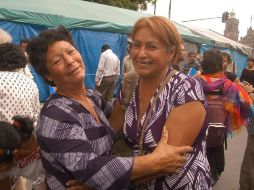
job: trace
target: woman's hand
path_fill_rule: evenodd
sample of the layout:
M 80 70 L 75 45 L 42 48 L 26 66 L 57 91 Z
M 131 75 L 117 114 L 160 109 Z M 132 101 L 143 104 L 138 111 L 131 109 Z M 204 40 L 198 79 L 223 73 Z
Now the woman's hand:
M 93 189 L 88 187 L 80 181 L 78 180 L 70 180 L 66 183 L 67 189 L 65 190 L 95 190 Z
M 175 173 L 179 172 L 179 170 L 183 165 L 186 160 L 185 154 L 191 152 L 192 150 L 193 149 L 189 146 L 186 146 L 176 147 L 168 145 L 168 132 L 166 128 L 164 126 L 161 139 L 156 148 L 152 153 L 151 156 L 153 156 L 155 160 L 154 164 L 157 164 L 158 169 L 160 172 L 167 173 Z

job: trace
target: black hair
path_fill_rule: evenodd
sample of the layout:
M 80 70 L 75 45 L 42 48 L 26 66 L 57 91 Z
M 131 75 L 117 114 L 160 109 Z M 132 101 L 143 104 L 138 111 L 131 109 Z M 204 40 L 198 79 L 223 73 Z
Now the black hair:
M 24 53 L 21 48 L 13 44 L 9 43 L 3 43 L 5 44 L 0 44 L 0 70 L 3 71 L 13 71 L 17 69 L 25 68 L 27 61 Z
M 25 38 L 20 40 L 20 45 L 23 43 L 27 43 L 27 44 L 31 41 L 29 39 Z
M 225 52 L 221 52 L 222 56 L 227 58 L 229 60 L 227 61 L 232 61 L 231 55 L 229 53 Z
M 107 50 L 108 49 L 110 49 L 110 46 L 108 44 L 104 44 L 101 49 L 101 52 L 103 52 Z
M 46 59 L 48 48 L 51 45 L 56 42 L 61 41 L 66 41 L 73 45 L 75 47 L 71 34 L 68 31 L 64 26 L 59 26 L 58 28 L 52 29 L 48 29 L 43 31 L 36 37 L 31 40 L 28 45 L 28 53 L 30 62 L 36 71 L 38 73 L 42 76 L 47 83 L 53 86 L 55 86 L 54 82 L 52 81 L 47 80 L 45 76 L 49 73 L 46 67 Z
M 203 56 L 203 60 L 201 64 L 202 69 L 204 74 L 211 74 L 219 72 L 223 71 L 222 70 L 223 63 L 223 59 L 222 52 L 218 49 L 214 49 L 216 48 L 209 50 L 204 52 Z
M 12 124 L 19 133 L 22 141 L 26 140 L 30 138 L 34 129 L 34 125 L 32 119 L 31 119 L 27 117 L 17 116 L 15 116 L 12 118 L 14 122 L 12 123 L 14 124 Z
M 0 159 L 0 163 L 7 162 L 7 163 L 12 162 L 13 158 L 13 150 L 17 148 L 21 145 L 21 138 L 18 132 L 10 123 L 2 121 L 0 121 L 0 149 L 3 149 L 1 150 Z

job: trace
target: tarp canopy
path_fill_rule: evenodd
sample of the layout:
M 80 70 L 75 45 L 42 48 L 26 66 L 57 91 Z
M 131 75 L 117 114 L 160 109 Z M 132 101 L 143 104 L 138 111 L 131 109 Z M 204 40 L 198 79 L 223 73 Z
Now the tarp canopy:
M 233 49 L 240 52 L 241 53 L 247 54 L 250 57 L 252 57 L 254 52 L 254 50 L 253 48 L 238 42 L 230 39 L 210 29 L 195 27 L 197 26 L 188 25 L 184 25 L 187 27 L 191 29 L 193 33 L 209 38 L 212 40 L 214 40 L 214 46 L 224 48 Z
M 27 23 L 37 25 L 41 25 L 49 28 L 61 25 L 71 29 L 76 28 L 80 28 L 99 31 L 129 34 L 134 24 L 139 18 L 153 15 L 144 13 L 101 4 L 78 0 L 30 0 L 0 0 L 0 19 L 22 23 Z M 203 43 L 210 44 L 214 43 L 211 39 L 194 34 L 187 28 L 182 25 L 175 23 L 178 30 L 184 39 L 201 44 Z

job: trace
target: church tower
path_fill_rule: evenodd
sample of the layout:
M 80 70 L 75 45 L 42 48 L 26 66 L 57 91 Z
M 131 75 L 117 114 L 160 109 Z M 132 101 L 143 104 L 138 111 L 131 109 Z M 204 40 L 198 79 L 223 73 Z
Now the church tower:
M 233 10 L 229 15 L 229 17 L 225 24 L 224 36 L 235 41 L 238 41 L 239 33 L 238 27 L 239 23 L 239 20 L 235 18 L 235 13 Z

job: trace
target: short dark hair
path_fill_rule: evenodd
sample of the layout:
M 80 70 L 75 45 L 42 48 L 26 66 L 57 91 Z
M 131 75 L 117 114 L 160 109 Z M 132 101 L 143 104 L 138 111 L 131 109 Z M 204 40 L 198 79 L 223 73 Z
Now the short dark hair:
M 104 44 L 101 49 L 101 52 L 103 52 L 107 50 L 108 49 L 110 49 L 110 46 L 108 44 Z
M 225 56 L 228 60 L 229 61 L 233 60 L 232 59 L 230 54 L 226 52 L 224 52 L 222 51 L 221 53 L 224 58 Z
M 20 40 L 20 46 L 23 42 L 24 43 L 28 44 L 30 41 L 29 39 L 25 38 Z
M 222 70 L 223 63 L 223 59 L 222 52 L 218 49 L 214 49 L 216 48 L 209 50 L 204 52 L 203 56 L 203 60 L 201 64 L 202 69 L 204 74 L 211 74 L 219 72 L 223 71 Z
M 0 163 L 11 163 L 13 160 L 13 150 L 20 147 L 22 142 L 21 139 L 21 138 L 17 130 L 9 123 L 4 121 L 0 121 L 0 149 L 2 149 L 3 150 L 1 154 L 0 155 Z
M 45 75 L 49 73 L 46 67 L 46 57 L 48 49 L 49 46 L 56 42 L 61 41 L 66 41 L 73 45 L 76 48 L 73 41 L 72 37 L 68 30 L 63 26 L 59 26 L 58 28 L 52 29 L 48 29 L 43 31 L 36 37 L 31 40 L 28 45 L 28 49 L 29 59 L 32 66 L 33 66 L 37 73 L 39 73 L 44 79 L 47 83 L 53 86 L 55 86 L 54 82 L 50 81 L 46 79 Z
M 21 48 L 13 44 L 9 43 L 3 43 L 5 44 L 0 44 L 0 70 L 3 71 L 13 71 L 17 69 L 25 68 L 27 61 L 24 53 L 21 49 Z
M 3 149 L 13 149 L 18 148 L 21 144 L 21 139 L 20 135 L 16 129 L 9 123 L 4 121 L 0 121 L 0 148 Z

